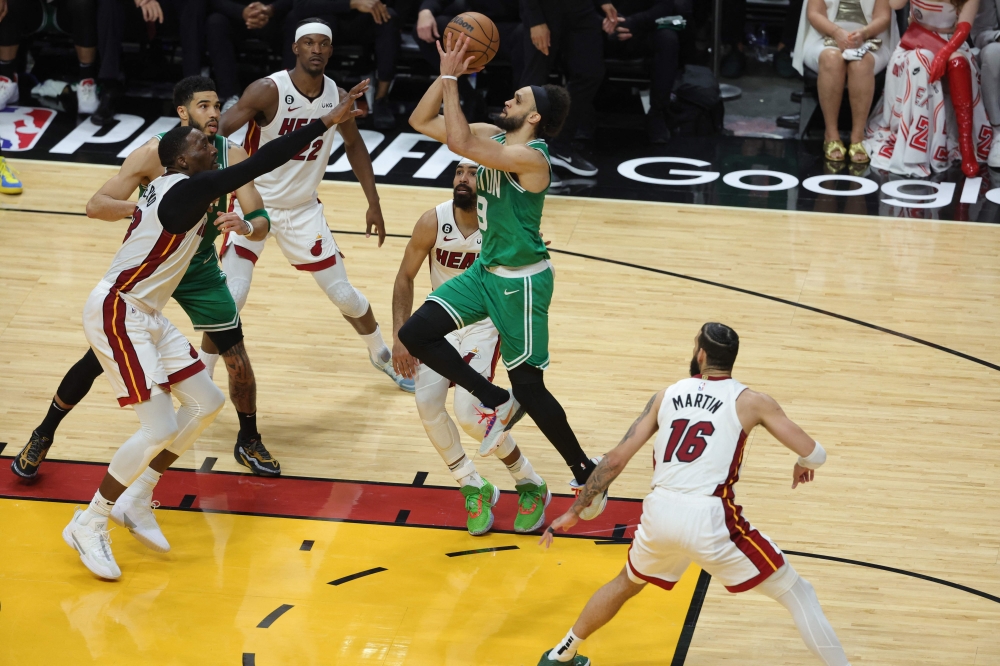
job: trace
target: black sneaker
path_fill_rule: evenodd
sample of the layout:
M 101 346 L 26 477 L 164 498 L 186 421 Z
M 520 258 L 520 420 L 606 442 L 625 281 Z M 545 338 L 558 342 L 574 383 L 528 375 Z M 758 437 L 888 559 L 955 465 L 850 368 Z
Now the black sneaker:
M 270 454 L 264 446 L 260 438 L 248 439 L 238 436 L 234 451 L 234 457 L 238 463 L 248 468 L 254 475 L 274 477 L 280 476 L 280 464 Z
M 598 168 L 586 159 L 576 150 L 572 148 L 558 147 L 553 146 L 550 151 L 550 158 L 553 165 L 563 168 L 577 175 L 584 176 L 593 176 L 598 174 Z
M 117 103 L 120 93 L 118 86 L 112 83 L 103 85 L 97 110 L 91 116 L 91 121 L 95 124 L 102 126 L 109 126 L 115 123 L 114 115 L 115 117 Z
M 374 125 L 377 130 L 391 130 L 395 128 L 396 124 L 396 119 L 389 101 L 387 97 L 375 100 L 373 116 L 374 120 Z
M 12 472 L 23 479 L 33 479 L 37 474 L 40 466 L 44 460 L 52 443 L 52 439 L 40 435 L 36 432 L 33 432 L 27 444 L 13 460 L 11 466 Z

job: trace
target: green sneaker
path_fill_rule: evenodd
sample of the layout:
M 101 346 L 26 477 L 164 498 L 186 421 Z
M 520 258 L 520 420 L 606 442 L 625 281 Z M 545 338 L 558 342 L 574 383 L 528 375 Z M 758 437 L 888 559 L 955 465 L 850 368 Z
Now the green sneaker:
M 569 662 L 559 662 L 549 659 L 548 655 L 551 649 L 544 651 L 537 666 L 564 666 L 569 663 L 572 666 L 590 666 L 591 662 L 589 658 L 583 656 L 578 654 Z
M 515 533 L 530 533 L 541 527 L 545 521 L 545 509 L 551 501 L 552 496 L 544 480 L 540 486 L 530 483 L 516 485 L 516 489 L 519 493 L 518 512 L 514 522 Z
M 460 491 L 465 497 L 465 503 L 468 514 L 467 523 L 467 529 L 471 535 L 478 536 L 486 533 L 492 527 L 494 520 L 492 509 L 496 504 L 500 495 L 499 489 L 485 479 L 482 489 L 471 485 L 462 487 Z

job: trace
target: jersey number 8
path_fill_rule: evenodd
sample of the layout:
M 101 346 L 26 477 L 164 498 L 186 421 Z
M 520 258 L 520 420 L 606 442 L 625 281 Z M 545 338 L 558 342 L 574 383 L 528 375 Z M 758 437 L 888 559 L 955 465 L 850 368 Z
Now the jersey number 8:
M 689 427 L 689 419 L 678 419 L 671 423 L 671 432 L 664 455 L 663 462 L 670 462 L 676 453 L 677 462 L 691 463 L 702 455 L 707 445 L 705 437 L 714 434 L 714 425 L 707 421 L 699 422 Z
M 478 224 L 480 231 L 485 232 L 487 228 L 487 200 L 482 196 L 477 196 L 477 212 Z

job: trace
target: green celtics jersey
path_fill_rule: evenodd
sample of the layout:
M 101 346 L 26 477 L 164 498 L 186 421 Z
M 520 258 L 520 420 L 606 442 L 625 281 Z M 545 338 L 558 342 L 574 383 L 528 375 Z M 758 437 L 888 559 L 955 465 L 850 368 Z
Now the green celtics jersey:
M 221 233 L 213 223 L 219 215 L 228 211 L 229 197 L 224 195 L 209 208 L 207 223 L 204 228 L 204 236 L 196 252 L 191 261 L 191 266 L 197 266 L 212 260 L 217 261 L 215 246 L 215 241 Z M 218 152 L 216 161 L 220 169 L 228 167 L 228 139 L 217 134 L 213 138 L 214 144 Z M 166 132 L 155 135 L 158 140 L 162 139 Z M 140 186 L 140 199 L 145 189 L 144 185 Z
M 540 235 L 540 226 L 545 197 L 548 187 L 540 193 L 529 192 L 520 185 L 515 174 L 479 166 L 477 173 L 477 210 L 479 227 L 482 233 L 482 247 L 479 260 L 485 267 L 504 266 L 513 268 L 530 265 L 549 258 L 549 254 Z M 549 157 L 547 145 L 544 140 L 536 139 L 525 144 L 543 153 L 548 163 Z M 505 144 L 505 132 L 491 137 L 497 142 Z

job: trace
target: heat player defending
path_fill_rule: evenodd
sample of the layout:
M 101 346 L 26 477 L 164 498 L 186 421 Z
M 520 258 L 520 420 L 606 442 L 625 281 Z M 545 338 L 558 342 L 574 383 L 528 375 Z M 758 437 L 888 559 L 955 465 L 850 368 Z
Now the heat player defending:
M 426 260 L 429 264 L 432 288 L 436 289 L 469 268 L 479 256 L 482 243 L 476 212 L 476 163 L 463 159 L 455 170 L 453 198 L 424 213 L 415 226 L 396 278 L 393 295 L 393 315 L 397 331 L 411 315 L 414 295 L 414 279 Z M 414 359 L 398 340 L 393 348 L 393 360 L 398 375 L 415 378 L 417 409 L 428 436 L 461 488 L 468 516 L 467 528 L 474 537 L 486 533 L 494 522 L 492 510 L 500 496 L 499 490 L 479 474 L 473 462 L 465 454 L 458 429 L 445 408 L 450 381 Z M 552 498 L 547 485 L 516 445 L 511 435 L 494 452 L 509 469 L 519 495 L 519 507 L 514 526 L 516 532 L 530 532 L 544 525 L 546 507 Z M 446 339 L 472 368 L 492 381 L 500 353 L 498 332 L 491 319 L 487 318 L 446 335 Z M 456 386 L 454 398 L 454 411 L 463 429 L 477 441 L 482 442 L 486 428 L 478 399 L 461 386 Z
M 739 337 L 731 328 L 719 323 L 705 323 L 696 336 L 689 377 L 655 394 L 617 447 L 603 458 L 570 511 L 554 521 L 541 540 L 551 545 L 553 529 L 572 527 L 588 501 L 606 488 L 654 434 L 652 492 L 644 499 L 641 520 L 622 572 L 593 595 L 574 625 L 560 643 L 542 655 L 538 666 L 566 663 L 587 666 L 591 661 L 577 653 L 580 643 L 613 618 L 625 602 L 643 590 L 647 582 L 670 591 L 693 561 L 734 593 L 754 589 L 775 600 L 789 610 L 805 644 L 826 666 L 849 666 L 844 650 L 821 608 L 813 587 L 792 568 L 774 542 L 751 526 L 735 501 L 734 490 L 745 458 L 747 435 L 759 424 L 799 457 L 793 468 L 792 487 L 814 480 L 814 471 L 826 461 L 825 449 L 788 418 L 772 397 L 750 390 L 731 376 L 739 348 Z
M 372 364 L 387 375 L 404 391 L 413 392 L 413 380 L 396 375 L 391 357 L 367 298 L 349 282 L 341 253 L 326 221 L 323 204 L 318 199 L 317 188 L 325 173 L 337 130 L 342 135 L 348 160 L 370 204 L 366 218 L 368 235 L 375 228 L 381 246 L 386 235 L 370 157 L 354 120 L 350 119 L 319 137 L 287 163 L 254 181 L 271 216 L 271 234 L 289 262 L 298 270 L 309 272 L 365 342 Z M 268 143 L 318 118 L 338 104 L 345 92 L 323 73 L 332 52 L 332 30 L 320 19 L 306 19 L 297 28 L 292 49 L 297 59 L 294 69 L 280 71 L 251 84 L 237 103 L 221 117 L 220 132 L 232 133 L 249 122 L 243 148 L 251 155 Z M 257 242 L 230 234 L 224 242 L 222 261 L 229 288 L 240 310 L 246 302 L 255 264 L 265 248 L 266 239 Z

